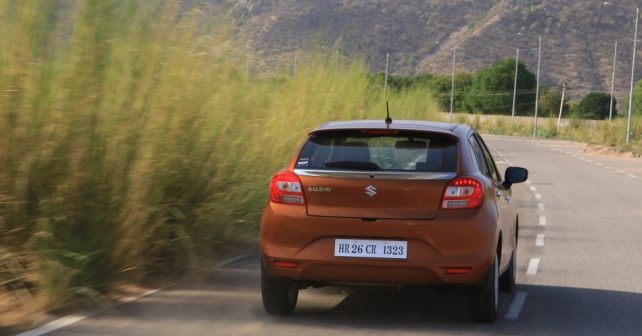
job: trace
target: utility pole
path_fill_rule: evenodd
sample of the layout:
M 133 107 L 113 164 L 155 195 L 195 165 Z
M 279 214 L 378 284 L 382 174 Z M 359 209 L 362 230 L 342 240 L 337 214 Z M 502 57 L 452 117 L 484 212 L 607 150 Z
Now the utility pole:
M 614 46 L 613 66 L 612 75 L 612 81 L 610 98 L 609 119 L 609 123 L 611 122 L 612 118 L 614 94 L 614 82 L 616 65 L 617 45 L 617 41 L 615 41 Z
M 639 12 L 639 8 L 640 7 L 636 8 L 636 13 L 635 28 L 633 46 L 632 67 L 631 74 L 630 91 L 629 104 L 627 125 L 626 144 L 629 145 L 630 139 L 630 135 L 631 118 L 633 102 L 633 92 L 634 78 L 635 62 L 636 54 L 637 38 L 638 26 Z
M 538 111 L 539 89 L 540 68 L 541 60 L 541 44 L 542 38 L 540 34 L 539 38 L 538 51 L 538 59 L 537 74 L 536 95 L 535 105 L 534 126 L 534 130 L 533 137 L 537 138 L 537 125 Z
M 449 122 L 453 123 L 452 122 L 453 111 L 454 101 L 455 78 L 455 72 L 456 52 L 456 46 L 453 46 L 453 58 L 452 62 L 451 83 L 451 96 L 450 105 Z
M 515 108 L 516 100 L 516 93 L 517 83 L 518 73 L 519 53 L 519 48 L 516 48 L 515 70 L 514 79 L 513 102 L 512 100 L 512 121 L 514 121 L 515 116 L 516 112 Z
M 558 129 L 560 128 L 561 118 L 563 110 L 565 94 L 565 91 L 568 87 L 568 85 L 566 81 L 565 80 L 561 86 L 562 92 L 562 93 L 560 106 L 557 127 Z

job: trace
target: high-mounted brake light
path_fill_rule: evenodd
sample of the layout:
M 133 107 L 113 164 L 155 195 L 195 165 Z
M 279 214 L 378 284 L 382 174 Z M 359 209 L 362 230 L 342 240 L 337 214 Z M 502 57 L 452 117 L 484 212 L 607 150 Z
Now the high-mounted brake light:
M 399 133 L 399 131 L 398 130 L 378 129 L 369 129 L 365 130 L 362 130 L 361 132 L 362 134 L 371 135 L 395 135 Z
M 481 182 L 474 178 L 468 177 L 459 177 L 450 181 L 443 194 L 440 209 L 463 209 L 479 207 L 483 201 L 483 190 Z
M 300 180 L 298 176 L 292 172 L 286 171 L 281 171 L 274 175 L 271 181 L 270 188 L 270 200 L 276 203 L 291 204 L 304 205 L 305 203 L 301 180 Z

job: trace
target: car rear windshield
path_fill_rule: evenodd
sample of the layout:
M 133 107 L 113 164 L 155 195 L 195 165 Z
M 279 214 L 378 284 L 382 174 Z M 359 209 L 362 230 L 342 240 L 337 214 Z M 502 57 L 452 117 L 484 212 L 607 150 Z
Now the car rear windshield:
M 376 130 L 352 130 L 348 131 L 332 131 L 320 132 L 312 135 L 303 148 L 296 163 L 296 169 L 335 170 L 393 171 L 412 172 L 456 172 L 457 161 L 456 140 L 440 134 L 400 131 Z

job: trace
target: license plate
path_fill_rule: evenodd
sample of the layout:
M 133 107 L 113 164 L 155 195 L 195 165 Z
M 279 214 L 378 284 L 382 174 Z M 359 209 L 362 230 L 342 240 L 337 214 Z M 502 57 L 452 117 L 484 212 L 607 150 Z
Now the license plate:
M 372 240 L 337 239 L 335 239 L 335 248 L 334 255 L 340 257 L 382 258 L 405 259 L 407 258 L 407 241 Z

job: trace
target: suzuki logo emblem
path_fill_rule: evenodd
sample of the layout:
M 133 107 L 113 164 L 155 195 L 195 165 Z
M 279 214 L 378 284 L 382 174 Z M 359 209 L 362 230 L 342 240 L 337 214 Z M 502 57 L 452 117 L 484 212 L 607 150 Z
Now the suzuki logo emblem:
M 377 188 L 371 185 L 365 188 L 365 194 L 370 197 L 372 197 L 376 195 L 377 193 Z

